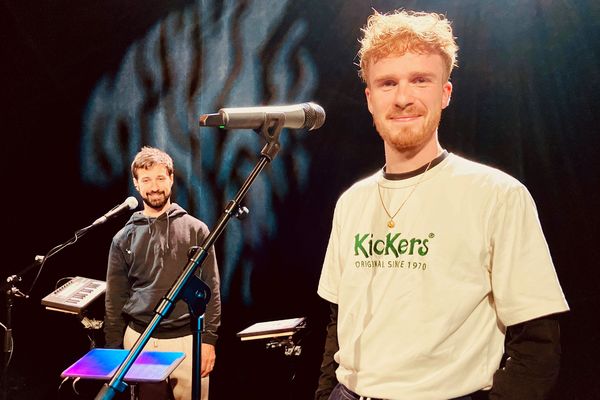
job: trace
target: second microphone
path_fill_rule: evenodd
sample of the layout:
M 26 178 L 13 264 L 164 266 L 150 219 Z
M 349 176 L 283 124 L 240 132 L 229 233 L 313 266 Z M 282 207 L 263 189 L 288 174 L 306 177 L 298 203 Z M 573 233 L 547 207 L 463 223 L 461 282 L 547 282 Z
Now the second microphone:
M 269 119 L 269 115 L 278 115 L 283 114 L 284 118 L 283 128 L 302 129 L 314 130 L 319 128 L 324 124 L 325 118 L 325 112 L 323 108 L 317 104 L 309 102 L 293 105 L 251 107 L 225 108 L 220 109 L 218 113 L 201 115 L 199 122 L 200 126 L 225 128 L 230 129 L 260 129 Z M 273 125 L 275 121 L 269 123 Z

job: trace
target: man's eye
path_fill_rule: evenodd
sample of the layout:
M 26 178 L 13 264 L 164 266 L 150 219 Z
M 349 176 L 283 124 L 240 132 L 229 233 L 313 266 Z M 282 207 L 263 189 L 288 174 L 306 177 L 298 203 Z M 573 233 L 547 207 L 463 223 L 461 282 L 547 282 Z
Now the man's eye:
M 414 79 L 413 82 L 417 84 L 423 84 L 429 82 L 429 79 L 428 79 L 424 77 L 418 77 Z

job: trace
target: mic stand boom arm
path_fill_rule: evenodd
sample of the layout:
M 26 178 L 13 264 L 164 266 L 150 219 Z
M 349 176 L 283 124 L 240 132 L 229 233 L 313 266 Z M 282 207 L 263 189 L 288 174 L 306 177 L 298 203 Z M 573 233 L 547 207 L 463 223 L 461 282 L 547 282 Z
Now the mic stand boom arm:
M 280 148 L 279 137 L 285 121 L 285 115 L 281 113 L 268 113 L 265 117 L 265 121 L 262 125 L 259 133 L 267 140 L 267 144 L 263 147 L 259 161 L 244 182 L 233 200 L 230 200 L 216 224 L 202 244 L 189 259 L 184 270 L 170 288 L 168 294 L 160 301 L 155 310 L 155 315 L 133 346 L 108 383 L 104 385 L 95 398 L 95 400 L 108 400 L 114 398 L 117 391 L 123 392 L 127 386 L 123 381 L 125 376 L 149 340 L 152 334 L 163 318 L 169 315 L 177 301 L 181 299 L 187 301 L 194 317 L 200 311 L 202 315 L 211 293 L 207 293 L 208 287 L 200 280 L 191 280 L 196 270 L 205 260 L 210 249 L 224 230 L 231 217 L 237 217 L 245 214 L 241 206 L 241 202 L 260 172 L 273 160 Z M 194 398 L 199 398 L 200 370 L 200 343 L 194 350 L 193 374 L 192 379 L 193 385 L 192 390 Z M 269 127 L 274 120 L 273 130 L 269 132 Z M 203 302 L 203 304 L 193 304 L 197 301 Z M 185 288 L 189 284 L 196 287 Z M 201 322 L 197 326 L 201 327 Z
M 51 257 L 66 247 L 75 243 L 80 238 L 97 225 L 93 224 L 76 231 L 73 237 L 67 241 L 56 246 L 47 252 L 45 256 L 36 255 L 34 262 L 19 272 L 6 278 L 6 282 L 0 284 L 0 291 L 5 292 L 6 298 L 6 321 L 4 343 L 4 362 L 2 372 L 2 400 L 8 399 L 8 368 L 10 360 L 12 356 L 13 348 L 12 323 L 12 317 L 13 299 L 17 297 L 28 299 L 41 273 L 46 261 Z M 27 293 L 23 293 L 16 285 L 21 282 L 24 275 L 31 270 L 39 267 L 38 271 Z

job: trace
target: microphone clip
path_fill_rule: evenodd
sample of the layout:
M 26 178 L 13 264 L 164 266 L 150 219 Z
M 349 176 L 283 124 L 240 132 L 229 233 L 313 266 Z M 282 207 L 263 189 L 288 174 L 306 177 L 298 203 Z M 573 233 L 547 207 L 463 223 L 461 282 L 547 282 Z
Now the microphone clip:
M 261 155 L 267 158 L 271 162 L 276 156 L 280 149 L 279 137 L 285 123 L 286 117 L 284 113 L 265 113 L 264 122 L 259 129 L 254 130 L 261 135 L 267 142 L 261 151 Z M 270 130 L 271 124 L 272 126 L 272 130 Z

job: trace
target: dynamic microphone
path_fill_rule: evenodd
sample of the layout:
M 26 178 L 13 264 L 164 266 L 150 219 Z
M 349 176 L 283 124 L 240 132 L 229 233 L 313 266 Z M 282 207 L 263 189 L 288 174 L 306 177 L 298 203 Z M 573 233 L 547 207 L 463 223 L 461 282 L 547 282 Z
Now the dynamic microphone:
M 214 114 L 205 114 L 200 117 L 199 123 L 201 127 L 214 127 L 236 129 L 258 129 L 268 122 L 270 127 L 274 126 L 276 122 L 275 117 L 283 115 L 283 128 L 301 129 L 306 128 L 309 130 L 318 129 L 324 124 L 325 118 L 325 111 L 320 105 L 310 102 L 293 105 L 250 107 L 230 108 L 223 108 Z
M 138 205 L 138 201 L 134 196 L 130 196 L 121 204 L 115 207 L 101 217 L 96 220 L 91 226 L 101 224 L 105 222 L 109 219 L 121 214 L 126 211 L 135 209 Z

